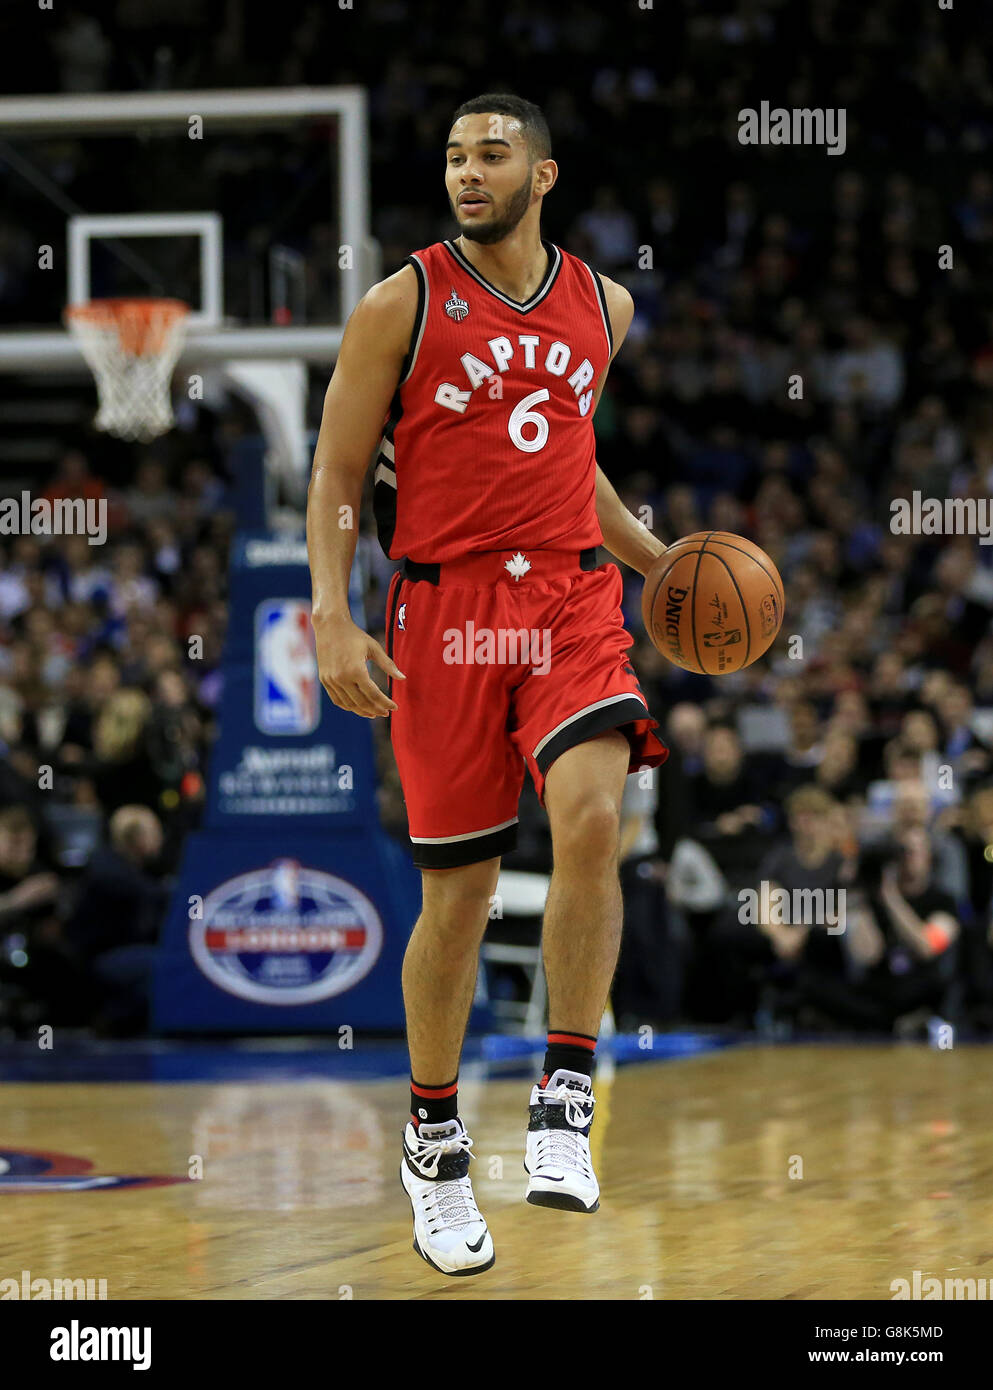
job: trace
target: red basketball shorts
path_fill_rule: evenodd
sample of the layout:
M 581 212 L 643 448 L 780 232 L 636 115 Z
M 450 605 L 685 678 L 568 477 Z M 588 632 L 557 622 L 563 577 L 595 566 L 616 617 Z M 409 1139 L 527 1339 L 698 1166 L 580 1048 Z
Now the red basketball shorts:
M 628 655 L 632 640 L 622 623 L 622 576 L 614 563 L 596 566 L 596 551 L 480 552 L 449 564 L 427 565 L 408 561 L 392 578 L 387 603 L 387 650 L 407 679 L 389 683 L 397 708 L 390 717 L 390 733 L 404 795 L 415 864 L 424 870 L 457 867 L 497 857 L 515 848 L 519 800 L 526 766 L 544 805 L 544 781 L 552 762 L 568 749 L 614 727 L 623 731 L 630 744 L 629 771 L 662 765 L 669 751 L 653 732 L 658 726 L 650 715 Z

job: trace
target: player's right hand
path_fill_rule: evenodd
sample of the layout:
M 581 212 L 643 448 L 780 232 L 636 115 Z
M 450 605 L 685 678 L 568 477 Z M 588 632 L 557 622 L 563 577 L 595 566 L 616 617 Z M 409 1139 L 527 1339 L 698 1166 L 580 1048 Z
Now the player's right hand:
M 376 684 L 368 671 L 367 662 L 372 661 L 385 673 L 395 679 L 404 680 L 404 676 L 380 644 L 346 616 L 313 620 L 316 642 L 319 675 L 323 686 L 337 707 L 367 718 L 386 717 L 398 707 Z

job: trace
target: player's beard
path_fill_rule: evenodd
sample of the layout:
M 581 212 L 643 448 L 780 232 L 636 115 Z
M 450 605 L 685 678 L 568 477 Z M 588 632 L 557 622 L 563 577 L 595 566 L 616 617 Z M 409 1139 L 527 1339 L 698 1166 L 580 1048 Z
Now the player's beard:
M 532 179 L 530 171 L 518 189 L 509 196 L 502 215 L 493 219 L 490 223 L 484 226 L 477 226 L 471 223 L 459 223 L 461 235 L 467 239 L 481 244 L 490 245 L 502 240 L 511 234 L 522 219 L 530 206 L 532 189 Z

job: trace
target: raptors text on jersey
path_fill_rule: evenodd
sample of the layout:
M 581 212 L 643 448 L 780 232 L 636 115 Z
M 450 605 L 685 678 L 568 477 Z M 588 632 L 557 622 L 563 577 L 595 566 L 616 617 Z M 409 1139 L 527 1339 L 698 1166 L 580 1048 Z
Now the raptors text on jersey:
M 381 544 L 390 557 L 442 563 L 476 551 L 547 549 L 580 551 L 602 542 L 595 504 L 596 466 L 592 406 L 596 386 L 611 357 L 612 339 L 602 281 L 583 261 L 544 241 L 549 263 L 543 281 L 526 302 L 518 303 L 485 281 L 452 240 L 415 252 L 408 258 L 418 277 L 418 306 L 410 347 L 386 423 L 375 470 L 374 507 Z

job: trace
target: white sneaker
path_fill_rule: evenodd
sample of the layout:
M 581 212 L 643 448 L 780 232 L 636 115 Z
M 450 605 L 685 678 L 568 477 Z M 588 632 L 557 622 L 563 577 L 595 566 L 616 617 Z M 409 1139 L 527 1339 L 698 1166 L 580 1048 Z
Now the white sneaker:
M 438 1272 L 454 1276 L 466 1276 L 480 1273 L 492 1266 L 495 1259 L 493 1244 L 485 1222 L 476 1205 L 468 1173 L 472 1144 L 461 1121 L 457 1119 L 437 1124 L 421 1124 L 417 1130 L 409 1121 L 403 1135 L 404 1155 L 400 1172 L 401 1180 L 410 1200 L 414 1219 L 413 1249 Z
M 543 1088 L 535 1084 L 531 1094 L 524 1166 L 529 1175 L 526 1199 L 531 1204 L 590 1213 L 599 1207 L 599 1187 L 592 1165 L 588 1137 L 592 1122 L 594 1100 L 590 1077 L 559 1068 Z

